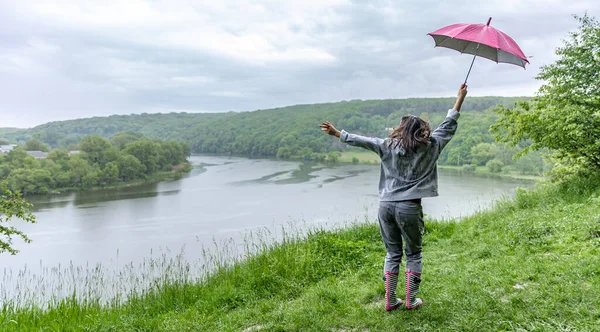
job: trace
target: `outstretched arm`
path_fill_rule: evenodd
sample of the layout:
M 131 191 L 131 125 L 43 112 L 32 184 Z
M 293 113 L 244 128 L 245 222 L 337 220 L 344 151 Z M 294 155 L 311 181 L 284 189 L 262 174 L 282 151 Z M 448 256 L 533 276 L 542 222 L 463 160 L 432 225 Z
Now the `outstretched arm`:
M 433 131 L 432 136 L 438 140 L 442 150 L 453 137 L 456 131 L 457 127 L 457 121 L 460 115 L 460 110 L 467 94 L 467 86 L 464 84 L 462 84 L 459 89 L 457 98 L 453 108 L 449 110 L 447 116 L 440 126 Z
M 381 147 L 384 141 L 384 140 L 378 138 L 374 138 L 351 134 L 347 132 L 342 130 L 341 132 L 334 127 L 330 122 L 324 122 L 319 126 L 324 132 L 330 135 L 340 138 L 341 141 L 350 145 L 364 148 L 371 151 L 376 152 L 380 157 L 383 153 Z
M 323 130 L 326 134 L 334 136 L 339 138 L 341 134 L 341 132 L 334 127 L 329 121 L 321 123 L 319 127 Z

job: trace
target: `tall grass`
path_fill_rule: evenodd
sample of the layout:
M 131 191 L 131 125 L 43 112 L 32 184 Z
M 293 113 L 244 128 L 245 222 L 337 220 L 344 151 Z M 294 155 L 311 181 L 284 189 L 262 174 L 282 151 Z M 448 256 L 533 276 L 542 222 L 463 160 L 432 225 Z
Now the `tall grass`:
M 71 262 L 68 266 L 61 265 L 50 267 L 45 266 L 40 262 L 39 268 L 34 270 L 28 267 L 16 272 L 7 269 L 3 271 L 2 283 L 3 287 L 0 293 L 0 302 L 3 307 L 3 311 L 16 311 L 26 308 L 37 308 L 52 307 L 61 303 L 64 299 L 71 298 L 85 304 L 104 304 L 121 305 L 128 297 L 135 296 L 144 291 L 153 289 L 159 285 L 175 282 L 190 282 L 198 279 L 207 272 L 201 268 L 196 268 L 184 260 L 183 252 L 173 257 L 166 252 L 158 257 L 151 256 L 146 258 L 139 264 L 130 263 L 120 268 L 100 264 L 81 266 L 76 266 Z
M 0 330 L 11 329 L 21 330 L 26 326 L 44 326 L 48 319 L 53 320 L 60 317 L 59 326 L 69 326 L 91 315 L 115 313 L 134 310 L 147 311 L 150 301 L 154 310 L 169 308 L 176 303 L 189 304 L 197 299 L 197 295 L 189 291 L 210 283 L 218 276 L 229 275 L 242 265 L 273 252 L 278 252 L 287 257 L 288 253 L 283 248 L 298 246 L 305 238 L 328 232 L 322 227 L 299 222 L 290 222 L 275 230 L 265 227 L 246 232 L 240 244 L 232 239 L 218 242 L 214 239 L 211 247 L 201 247 L 201 258 L 191 263 L 185 259 L 185 248 L 175 255 L 167 249 L 156 257 L 153 252 L 139 264 L 130 263 L 121 267 L 114 264 L 77 266 L 73 264 L 48 267 L 40 263 L 37 269 L 27 267 L 19 271 L 3 269 L 2 284 L 0 291 Z M 329 226 L 338 231 L 352 224 L 345 223 Z

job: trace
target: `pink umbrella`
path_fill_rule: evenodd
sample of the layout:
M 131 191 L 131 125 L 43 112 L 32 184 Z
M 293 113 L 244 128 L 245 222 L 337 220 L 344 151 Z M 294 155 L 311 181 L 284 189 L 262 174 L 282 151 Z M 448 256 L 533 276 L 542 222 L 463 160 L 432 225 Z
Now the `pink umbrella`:
M 427 34 L 435 40 L 435 47 L 444 47 L 456 50 L 462 53 L 474 54 L 473 59 L 465 80 L 465 85 L 476 57 L 478 56 L 486 58 L 499 63 L 507 63 L 516 65 L 525 68 L 525 64 L 529 62 L 516 42 L 509 36 L 501 31 L 490 26 L 491 16 L 486 24 L 455 24 L 444 27 Z

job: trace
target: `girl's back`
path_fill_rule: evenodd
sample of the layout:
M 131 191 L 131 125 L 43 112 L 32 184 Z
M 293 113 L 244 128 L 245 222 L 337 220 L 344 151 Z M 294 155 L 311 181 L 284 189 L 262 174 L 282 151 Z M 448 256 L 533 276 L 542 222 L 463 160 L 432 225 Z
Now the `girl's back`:
M 380 201 L 394 201 L 411 200 L 426 197 L 438 196 L 437 187 L 437 161 L 442 150 L 455 134 L 457 127 L 457 120 L 460 115 L 458 111 L 450 108 L 446 118 L 434 132 L 429 135 L 429 127 L 423 125 L 424 121 L 416 117 L 414 121 L 421 123 L 419 129 L 402 132 L 403 126 L 395 130 L 388 139 L 373 138 L 352 134 L 342 130 L 340 136 L 340 140 L 351 145 L 365 148 L 377 153 L 381 159 L 381 168 L 379 186 L 379 195 Z M 413 145 L 404 141 L 411 137 Z

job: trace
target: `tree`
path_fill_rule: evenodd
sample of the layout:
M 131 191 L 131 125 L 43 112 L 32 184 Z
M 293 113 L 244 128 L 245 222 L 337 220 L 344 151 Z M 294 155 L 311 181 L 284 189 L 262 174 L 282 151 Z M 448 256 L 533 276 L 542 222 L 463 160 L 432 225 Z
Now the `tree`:
M 290 158 L 292 154 L 292 150 L 289 147 L 285 146 L 281 146 L 283 147 L 279 147 L 277 153 L 276 157 L 282 159 L 288 159 Z
M 61 167 L 61 169 L 65 171 L 69 169 L 68 163 L 69 159 L 69 154 L 66 150 L 60 149 L 56 149 L 49 153 L 46 159 L 51 160 L 55 163 Z
M 10 173 L 9 182 L 9 186 L 12 191 L 22 193 L 26 195 L 29 194 L 34 194 L 36 191 L 36 185 L 31 179 L 32 177 L 30 169 L 21 168 L 14 170 Z
M 10 167 L 14 169 L 16 168 L 20 168 L 25 166 L 25 160 L 29 157 L 26 152 L 26 151 L 22 149 L 19 147 L 17 147 L 7 153 L 5 158 L 6 162 L 10 164 Z
M 49 188 L 54 188 L 54 181 L 51 174 L 48 170 L 36 168 L 20 168 L 22 169 L 17 169 L 11 172 L 9 179 L 10 187 L 11 190 L 25 194 L 46 194 Z
M 104 157 L 105 150 L 109 149 L 112 145 L 109 141 L 97 135 L 87 136 L 82 139 L 79 145 L 81 151 L 85 152 L 85 158 L 92 163 L 97 163 L 102 167 L 106 164 L 105 155 Z
M 138 159 L 145 167 L 147 174 L 152 174 L 158 170 L 159 155 L 158 150 L 158 145 L 150 140 L 139 140 L 129 144 L 124 151 Z
M 110 162 L 105 165 L 105 167 L 102 172 L 102 179 L 100 180 L 104 181 L 109 184 L 112 184 L 118 181 L 119 174 L 119 170 L 117 162 Z
M 327 161 L 331 163 L 337 163 L 341 155 L 341 153 L 336 151 L 331 151 L 327 156 Z
M 59 141 L 60 142 L 63 139 L 65 135 L 62 133 L 57 132 L 53 131 L 43 130 L 32 135 L 33 138 L 50 145 L 51 146 L 56 147 L 60 145 Z
M 486 165 L 490 171 L 494 173 L 498 173 L 501 172 L 504 166 L 504 165 L 500 160 L 496 159 L 492 159 L 487 162 Z
M 586 14 L 582 17 L 575 17 L 580 23 L 578 30 L 570 34 L 570 39 L 565 41 L 563 46 L 557 49 L 558 60 L 551 64 L 542 67 L 537 79 L 546 81 L 540 88 L 536 97 L 528 102 L 521 102 L 514 108 L 499 107 L 494 110 L 502 117 L 491 127 L 498 140 L 509 143 L 514 146 L 523 141 L 531 141 L 531 145 L 520 151 L 519 156 L 531 150 L 550 149 L 555 152 L 555 157 L 563 164 L 568 165 L 572 169 L 600 170 L 600 83 L 600 27 L 600 23 Z
M 97 170 L 99 169 L 94 169 L 94 170 L 87 172 L 81 179 L 81 183 L 84 188 L 90 188 L 98 184 L 100 180 L 101 175 L 101 171 Z
M 180 144 L 182 147 L 182 149 L 184 156 L 185 159 L 189 158 L 191 155 L 191 149 L 190 144 L 186 143 L 180 143 Z
M 135 157 L 131 155 L 123 155 L 118 161 L 118 165 L 119 175 L 124 181 L 135 179 L 144 176 L 144 172 L 146 171 L 146 167 Z
M 74 185 L 78 185 L 82 184 L 82 179 L 87 173 L 92 171 L 91 167 L 86 159 L 80 154 L 76 154 L 71 157 L 68 162 L 69 167 L 71 171 L 72 178 L 72 182 Z
M 50 151 L 48 146 L 37 139 L 31 139 L 26 142 L 24 146 L 25 151 L 41 151 L 46 152 Z
M 169 141 L 160 143 L 159 148 L 159 162 L 158 160 L 159 169 L 164 170 L 171 170 L 173 165 L 177 165 L 185 161 L 184 151 L 182 145 L 173 141 Z
M 3 223 L 8 223 L 11 219 L 16 218 L 26 222 L 35 223 L 35 217 L 30 210 L 32 205 L 21 197 L 20 193 L 9 190 L 5 181 L 1 181 L 0 186 L 0 253 L 4 252 L 8 252 L 14 255 L 20 251 L 14 249 L 12 241 L 14 236 L 19 237 L 27 243 L 31 242 L 27 235 L 17 229 L 13 226 L 4 226 Z
M 479 143 L 471 148 L 471 162 L 477 165 L 484 165 L 495 157 L 499 150 L 497 146 L 493 144 L 489 143 Z
M 90 136 L 84 138 L 81 145 L 83 150 L 79 153 L 70 154 L 67 150 L 55 149 L 45 159 L 36 159 L 28 155 L 22 147 L 18 147 L 7 153 L 0 155 L 0 179 L 5 179 L 10 190 L 19 192 L 24 195 L 37 194 L 45 194 L 56 189 L 75 187 L 89 188 L 100 185 L 113 184 L 122 180 L 144 178 L 147 167 L 129 152 L 137 153 L 152 168 L 152 172 L 160 170 L 171 170 L 173 165 L 179 164 L 186 161 L 186 145 L 189 153 L 189 145 L 171 141 L 152 140 L 144 139 L 137 144 L 133 144 L 129 150 L 120 150 L 115 147 L 107 140 L 98 136 Z
M 107 164 L 111 162 L 117 162 L 122 155 L 123 154 L 121 151 L 114 147 L 110 147 L 104 151 L 104 160 L 105 160 Z
M 144 138 L 143 134 L 132 132 L 133 131 L 129 131 L 127 132 L 120 132 L 113 135 L 110 139 L 114 146 L 121 150 L 125 148 L 127 144 L 131 143 Z
M 0 179 L 7 178 L 11 171 L 11 167 L 8 164 L 4 163 L 5 164 L 0 163 Z

